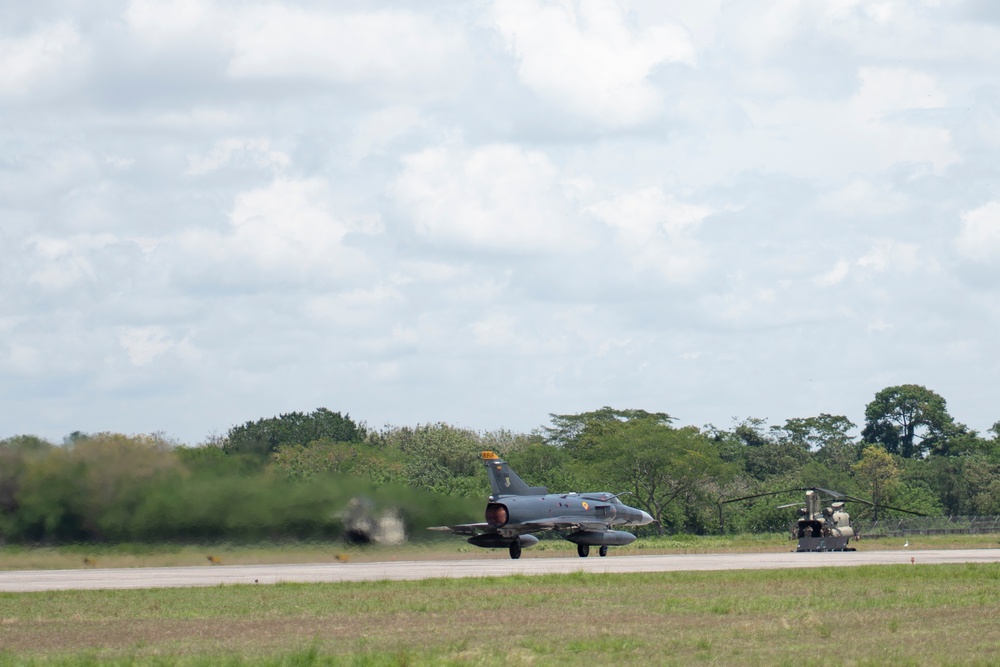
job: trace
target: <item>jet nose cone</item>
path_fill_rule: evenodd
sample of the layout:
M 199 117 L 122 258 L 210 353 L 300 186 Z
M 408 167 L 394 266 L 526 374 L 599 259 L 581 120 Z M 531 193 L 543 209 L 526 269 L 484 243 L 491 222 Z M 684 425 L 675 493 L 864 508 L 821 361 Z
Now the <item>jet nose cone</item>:
M 653 517 L 649 513 L 640 510 L 640 519 L 637 525 L 646 525 L 654 521 Z

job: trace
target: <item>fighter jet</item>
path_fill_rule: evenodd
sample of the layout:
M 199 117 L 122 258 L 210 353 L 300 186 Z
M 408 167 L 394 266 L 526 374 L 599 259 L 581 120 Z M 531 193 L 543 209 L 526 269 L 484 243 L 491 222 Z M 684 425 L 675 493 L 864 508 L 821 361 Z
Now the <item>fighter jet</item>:
M 483 451 L 481 456 L 488 472 L 492 493 L 486 507 L 485 522 L 479 523 L 432 527 L 431 530 L 450 531 L 455 534 L 470 535 L 467 542 L 481 548 L 508 548 L 511 559 L 519 559 L 522 549 L 537 544 L 539 540 L 532 533 L 554 530 L 571 530 L 563 539 L 576 543 L 579 557 L 589 557 L 590 546 L 599 546 L 599 556 L 607 556 L 609 546 L 623 546 L 631 543 L 637 538 L 631 533 L 612 529 L 612 526 L 639 526 L 651 523 L 653 519 L 647 512 L 624 505 L 615 494 L 605 492 L 550 494 L 546 487 L 530 487 L 492 451 Z

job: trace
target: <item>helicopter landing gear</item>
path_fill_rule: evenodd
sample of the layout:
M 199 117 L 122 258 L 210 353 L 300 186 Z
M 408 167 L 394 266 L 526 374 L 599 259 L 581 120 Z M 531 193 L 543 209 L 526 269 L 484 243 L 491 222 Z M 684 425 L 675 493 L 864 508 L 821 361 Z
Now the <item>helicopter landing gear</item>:
M 608 553 L 608 546 L 605 545 L 600 547 L 599 552 L 599 556 L 602 557 L 606 557 Z
M 577 547 L 578 554 L 581 558 L 585 558 L 589 556 L 589 545 L 583 544 L 578 544 Z
M 509 553 L 511 559 L 519 559 L 521 555 L 522 548 L 519 540 L 515 540 L 509 544 Z

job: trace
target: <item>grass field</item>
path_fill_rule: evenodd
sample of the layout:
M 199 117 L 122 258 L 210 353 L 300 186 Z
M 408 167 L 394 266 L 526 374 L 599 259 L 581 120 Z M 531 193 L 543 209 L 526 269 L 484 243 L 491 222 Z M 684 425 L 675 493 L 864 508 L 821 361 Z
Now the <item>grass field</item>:
M 12 546 L 0 547 L 0 570 L 70 569 L 88 567 L 135 567 L 208 565 L 210 555 L 223 564 L 318 563 L 347 559 L 353 562 L 471 558 L 508 558 L 506 550 L 485 550 L 467 544 L 461 537 L 446 538 L 391 547 L 350 547 L 340 543 L 309 543 L 241 545 L 235 544 L 191 545 L 164 544 L 78 545 L 48 548 L 33 548 Z M 794 550 L 795 544 L 785 533 L 729 536 L 694 536 L 678 535 L 659 538 L 642 538 L 631 545 L 612 549 L 613 555 L 688 553 L 732 553 L 777 552 Z M 1000 534 L 972 535 L 912 536 L 908 538 L 911 549 L 1000 548 Z M 576 554 L 576 546 L 562 539 L 544 539 L 535 547 L 525 550 L 524 557 L 570 557 Z M 903 537 L 851 542 L 860 550 L 902 549 Z
M 1000 664 L 1000 565 L 903 565 L 821 569 L 607 575 L 578 573 L 554 576 L 329 584 L 288 584 L 205 588 L 0 594 L 0 665 L 178 664 L 371 665 L 667 665 L 917 665 Z

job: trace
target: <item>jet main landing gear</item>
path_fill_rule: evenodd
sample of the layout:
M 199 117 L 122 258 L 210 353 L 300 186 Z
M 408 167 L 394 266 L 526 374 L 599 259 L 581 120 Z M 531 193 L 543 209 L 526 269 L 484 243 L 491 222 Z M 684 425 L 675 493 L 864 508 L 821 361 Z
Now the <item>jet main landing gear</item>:
M 521 555 L 522 548 L 519 540 L 515 539 L 509 546 L 509 554 L 512 559 L 519 559 Z
M 581 558 L 585 558 L 589 556 L 590 546 L 585 544 L 578 544 L 577 547 L 578 554 Z M 598 552 L 600 557 L 606 557 L 608 553 L 608 545 L 604 545 L 599 548 Z

